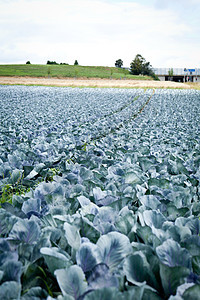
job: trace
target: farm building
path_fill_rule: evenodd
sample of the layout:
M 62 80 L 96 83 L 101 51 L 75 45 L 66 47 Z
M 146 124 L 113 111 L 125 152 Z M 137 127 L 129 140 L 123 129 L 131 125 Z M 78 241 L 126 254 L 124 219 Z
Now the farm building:
M 155 68 L 153 69 L 155 73 L 161 81 L 166 81 L 185 82 L 189 82 L 187 81 L 194 82 L 200 82 L 200 69 L 198 68 L 189 69 L 183 68 Z

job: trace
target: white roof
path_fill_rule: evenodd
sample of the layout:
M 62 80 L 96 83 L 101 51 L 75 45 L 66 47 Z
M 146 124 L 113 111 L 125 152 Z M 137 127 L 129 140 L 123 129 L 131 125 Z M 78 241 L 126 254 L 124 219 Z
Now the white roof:
M 153 69 L 155 74 L 158 75 L 164 75 L 168 76 L 169 74 L 169 70 L 173 69 L 173 75 L 183 75 L 181 76 L 187 75 L 191 75 L 189 74 L 196 75 L 200 75 L 200 69 L 198 68 L 155 68 Z

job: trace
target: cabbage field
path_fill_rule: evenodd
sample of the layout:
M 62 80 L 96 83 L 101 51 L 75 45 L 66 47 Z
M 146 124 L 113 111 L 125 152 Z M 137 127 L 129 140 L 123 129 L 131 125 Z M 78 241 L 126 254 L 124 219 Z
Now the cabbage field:
M 200 299 L 200 92 L 194 90 L 110 89 L 0 86 L 0 299 L 47 300 L 163 300 Z

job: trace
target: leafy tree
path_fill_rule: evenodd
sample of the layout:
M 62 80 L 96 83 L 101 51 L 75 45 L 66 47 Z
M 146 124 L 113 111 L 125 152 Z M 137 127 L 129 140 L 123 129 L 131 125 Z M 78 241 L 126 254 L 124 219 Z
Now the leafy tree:
M 31 64 L 30 61 L 27 61 L 26 64 Z
M 142 56 L 138 54 L 137 54 L 133 61 L 131 62 L 130 67 L 130 73 L 134 75 L 138 75 L 141 74 L 142 68 Z
M 169 80 L 172 81 L 173 79 L 173 68 L 169 69 L 168 74 L 169 76 Z
M 115 65 L 116 67 L 121 68 L 123 65 L 123 61 L 121 59 L 117 59 L 119 60 L 116 60 Z
M 155 79 L 157 79 L 155 74 L 154 73 L 151 65 L 149 61 L 148 63 L 143 56 L 142 58 L 142 55 L 138 54 L 134 57 L 136 58 L 131 62 L 130 67 L 130 73 L 134 75 L 146 75 L 151 76 Z
M 78 61 L 76 60 L 75 59 L 74 65 L 78 65 Z

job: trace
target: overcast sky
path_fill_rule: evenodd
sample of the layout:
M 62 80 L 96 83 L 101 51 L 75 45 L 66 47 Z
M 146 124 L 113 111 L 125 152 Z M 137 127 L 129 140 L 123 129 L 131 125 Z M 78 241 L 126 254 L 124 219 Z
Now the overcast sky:
M 59 63 L 64 62 L 71 64 L 77 59 L 80 65 L 91 65 L 114 66 L 116 59 L 122 59 L 125 67 L 129 67 L 136 54 L 140 54 L 155 67 L 177 67 L 200 68 L 200 0 L 93 0 L 0 0 L 0 64 L 15 63 L 25 63 L 28 59 L 34 64 L 46 64 L 47 60 L 53 60 Z

